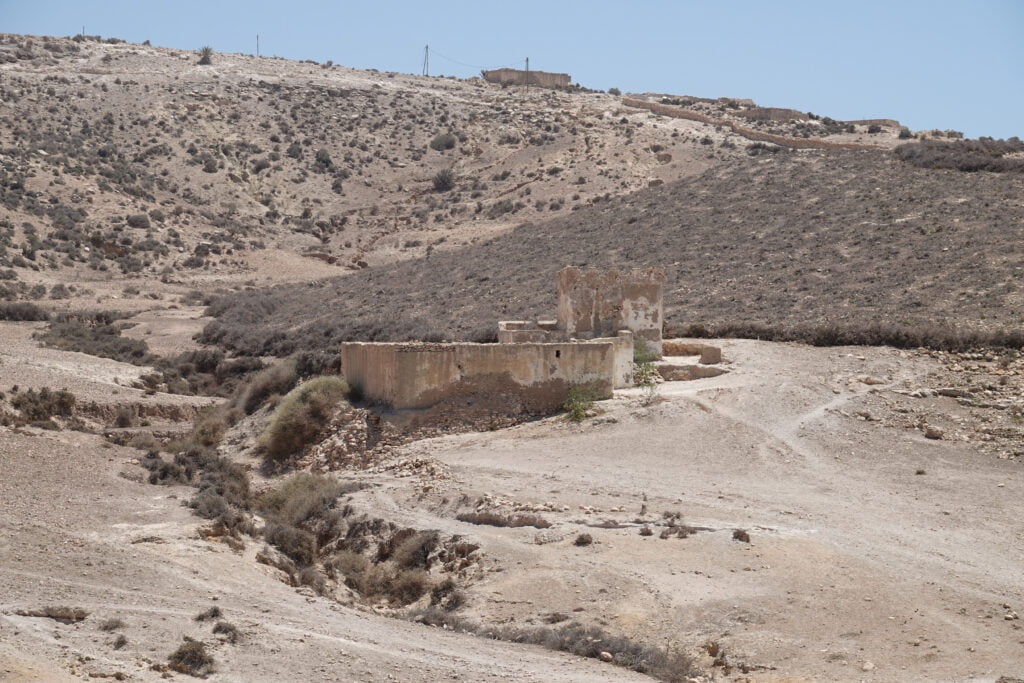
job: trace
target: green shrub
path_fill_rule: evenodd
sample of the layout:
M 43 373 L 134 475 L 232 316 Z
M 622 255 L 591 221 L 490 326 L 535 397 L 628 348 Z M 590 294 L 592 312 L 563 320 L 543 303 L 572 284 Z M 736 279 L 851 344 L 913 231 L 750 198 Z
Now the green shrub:
M 199 65 L 211 65 L 212 63 L 213 50 L 210 46 L 205 46 L 200 49 L 198 53 L 200 58 L 198 62 Z
M 430 143 L 430 147 L 436 151 L 442 151 L 454 148 L 457 140 L 453 134 L 449 133 L 443 133 L 435 136 Z
M 331 414 L 351 393 L 346 381 L 337 376 L 323 376 L 309 380 L 288 394 L 276 409 L 269 425 L 261 436 L 260 442 L 265 454 L 272 459 L 282 459 L 299 451 L 318 437 Z
M 73 319 L 52 322 L 47 330 L 34 336 L 48 346 L 67 351 L 75 351 L 137 365 L 145 364 L 151 360 L 148 351 L 148 347 L 145 341 L 122 337 L 120 329 L 108 323 L 86 323 Z
M 621 96 L 621 93 L 622 94 L 620 89 L 616 87 L 613 87 L 608 89 L 608 94 L 615 96 Z
M 572 387 L 569 391 L 567 398 L 562 407 L 566 410 L 566 419 L 576 422 L 580 422 L 586 418 L 588 411 L 592 409 L 596 398 L 594 389 L 588 385 Z

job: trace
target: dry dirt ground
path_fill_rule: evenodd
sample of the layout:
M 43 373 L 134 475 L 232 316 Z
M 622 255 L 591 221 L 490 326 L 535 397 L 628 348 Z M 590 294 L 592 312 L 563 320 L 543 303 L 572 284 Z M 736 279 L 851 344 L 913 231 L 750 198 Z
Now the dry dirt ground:
M 404 525 L 459 534 L 481 545 L 482 561 L 467 588 L 466 618 L 527 626 L 558 612 L 638 639 L 700 654 L 712 642 L 720 657 L 701 656 L 710 678 L 754 680 L 988 680 L 1024 674 L 1024 633 L 1016 616 L 1024 605 L 1024 530 L 1015 515 L 1022 493 L 1019 458 L 984 449 L 966 429 L 930 440 L 905 411 L 920 410 L 930 423 L 956 424 L 966 408 L 957 397 L 909 395 L 949 385 L 948 366 L 928 354 L 869 348 L 821 348 L 736 340 L 722 343 L 732 371 L 717 378 L 660 385 L 660 400 L 646 407 L 635 389 L 600 405 L 602 413 L 576 426 L 555 418 L 503 430 L 424 440 L 399 449 L 373 469 L 338 473 L 373 485 L 353 496 L 353 505 Z M 197 537 L 198 521 L 180 504 L 194 489 L 153 487 L 118 475 L 142 472 L 132 462 L 141 452 L 106 444 L 87 433 L 3 430 L 0 437 L 0 678 L 54 680 L 121 672 L 146 681 L 186 634 L 211 644 L 219 668 L 211 680 L 591 680 L 630 680 L 624 670 L 524 646 L 508 645 L 379 616 L 364 605 L 341 605 L 279 582 L 275 571 L 255 562 L 256 542 L 240 553 Z M 553 523 L 550 529 L 479 527 L 454 520 L 456 510 L 476 503 L 483 509 L 534 511 Z M 193 616 L 214 604 L 244 633 L 239 645 L 225 644 Z M 57 605 L 85 608 L 91 615 L 74 625 L 17 613 Z M 125 620 L 126 646 L 116 650 L 98 624 L 113 616 Z M 673 512 L 697 531 L 685 538 L 660 538 Z M 573 541 L 580 532 L 592 534 L 593 545 L 576 547 Z M 735 528 L 748 531 L 750 543 L 732 539 Z

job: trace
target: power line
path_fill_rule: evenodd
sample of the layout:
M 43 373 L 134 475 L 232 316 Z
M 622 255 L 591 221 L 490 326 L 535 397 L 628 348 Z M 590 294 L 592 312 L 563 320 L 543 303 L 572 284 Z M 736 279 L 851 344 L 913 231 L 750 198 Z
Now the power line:
M 435 49 L 430 50 L 429 46 L 425 48 L 425 68 L 427 64 L 427 50 L 429 50 L 434 54 L 452 63 L 469 68 L 486 70 L 518 66 L 523 63 L 521 59 L 511 63 L 497 66 L 484 66 L 471 64 L 460 61 L 447 56 L 439 52 Z

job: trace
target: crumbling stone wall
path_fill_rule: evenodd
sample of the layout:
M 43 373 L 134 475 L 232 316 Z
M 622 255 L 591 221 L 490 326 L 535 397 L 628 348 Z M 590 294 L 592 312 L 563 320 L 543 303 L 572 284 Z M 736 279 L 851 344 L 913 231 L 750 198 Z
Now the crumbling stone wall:
M 569 338 L 586 339 L 615 336 L 620 330 L 629 330 L 646 344 L 648 350 L 660 356 L 662 352 L 663 301 L 664 271 L 660 268 L 637 269 L 628 271 L 587 269 L 568 267 L 557 273 L 558 299 L 558 315 L 557 328 L 567 334 Z
M 617 344 L 614 339 L 586 342 L 503 344 L 441 343 L 343 343 L 341 349 L 342 368 L 347 381 L 367 399 L 408 414 L 443 414 L 448 421 L 457 415 L 473 420 L 483 413 L 502 415 L 543 415 L 559 411 L 571 387 L 586 385 L 594 391 L 596 398 L 611 398 L 615 381 Z

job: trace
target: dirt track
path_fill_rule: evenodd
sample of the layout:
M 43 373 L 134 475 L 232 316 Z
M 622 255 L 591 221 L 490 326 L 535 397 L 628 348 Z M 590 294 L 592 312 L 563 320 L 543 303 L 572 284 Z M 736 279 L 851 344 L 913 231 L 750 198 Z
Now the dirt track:
M 477 527 L 485 543 L 511 569 L 488 580 L 480 590 L 529 601 L 522 605 L 487 605 L 479 610 L 497 618 L 536 616 L 540 606 L 564 612 L 585 604 L 588 615 L 651 641 L 690 644 L 717 641 L 732 664 L 746 664 L 753 677 L 796 676 L 822 680 L 990 679 L 1024 673 L 1024 633 L 1013 615 L 1024 607 L 1024 528 L 1015 515 L 1023 490 L 1018 463 L 979 454 L 963 443 L 926 439 L 919 430 L 888 427 L 852 417 L 865 406 L 881 416 L 878 404 L 894 389 L 926 387 L 939 365 L 929 358 L 888 349 L 820 348 L 751 342 L 726 342 L 726 354 L 735 360 L 733 373 L 709 380 L 662 385 L 663 402 L 646 409 L 624 398 L 610 403 L 607 414 L 578 427 L 552 422 L 422 443 L 412 450 L 447 463 L 460 490 L 490 492 L 518 502 L 568 505 L 571 511 L 543 513 L 556 527 L 540 533 Z M 660 540 L 656 523 L 666 511 L 681 511 L 686 524 L 713 529 L 682 539 Z M 570 541 L 581 530 L 593 534 L 595 546 L 576 549 Z M 628 524 L 622 529 L 590 528 L 599 519 Z M 639 536 L 637 518 L 650 522 L 654 536 Z M 731 539 L 737 527 L 749 531 L 751 545 Z M 565 539 L 545 546 L 533 544 L 553 537 Z M 408 520 L 423 526 L 429 517 Z

